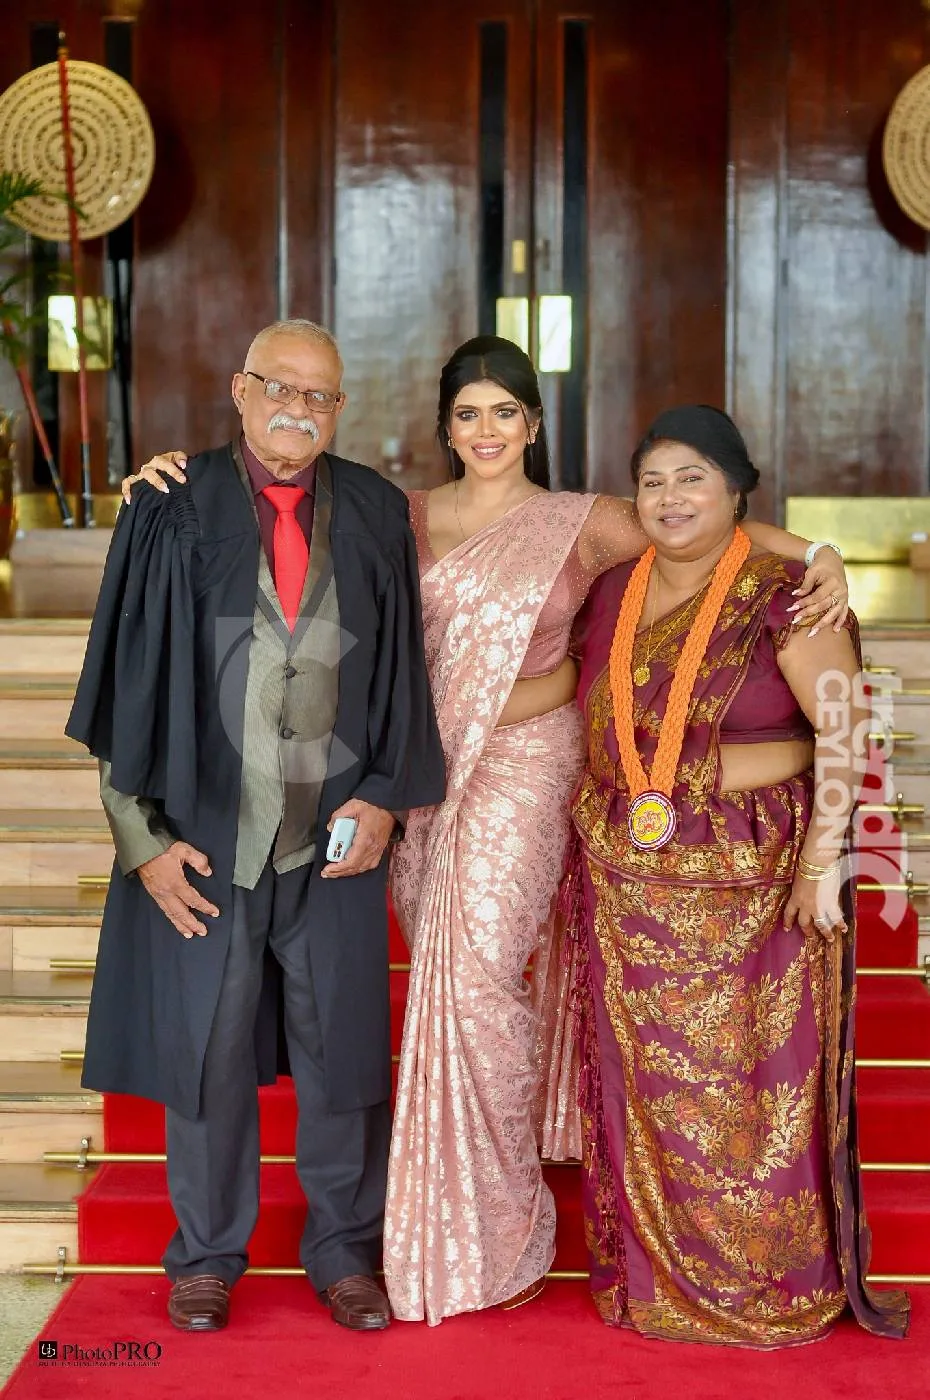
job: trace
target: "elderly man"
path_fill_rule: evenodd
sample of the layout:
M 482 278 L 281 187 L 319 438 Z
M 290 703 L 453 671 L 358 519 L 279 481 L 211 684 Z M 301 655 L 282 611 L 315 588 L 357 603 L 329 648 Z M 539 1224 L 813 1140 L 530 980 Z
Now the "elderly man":
M 233 443 L 189 459 L 186 482 L 143 493 L 118 520 L 68 731 L 101 761 L 101 792 L 118 855 L 104 916 L 89 1018 L 83 1083 L 90 1088 L 144 1095 L 166 1104 L 167 1178 L 178 1227 L 164 1255 L 171 1321 L 184 1330 L 212 1330 L 226 1325 L 231 1287 L 243 1273 L 259 1203 L 258 1084 L 275 1078 L 279 1044 L 284 1040 L 298 1103 L 297 1170 L 309 1204 L 300 1257 L 311 1281 L 337 1322 L 360 1331 L 388 1326 L 389 1303 L 374 1279 L 381 1241 L 389 1131 L 390 1062 L 385 853 L 400 812 L 442 800 L 444 764 L 425 671 L 415 550 L 404 495 L 375 472 L 327 453 L 344 401 L 339 353 L 330 333 L 309 322 L 288 320 L 259 332 L 231 385 L 242 433 Z M 339 816 L 355 819 L 358 829 L 344 861 L 327 862 L 327 834 Z

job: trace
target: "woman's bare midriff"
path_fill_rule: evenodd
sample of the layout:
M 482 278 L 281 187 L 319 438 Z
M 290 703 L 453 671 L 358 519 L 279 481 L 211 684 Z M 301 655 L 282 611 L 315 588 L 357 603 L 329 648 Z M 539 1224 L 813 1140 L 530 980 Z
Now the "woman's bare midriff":
M 542 676 L 523 679 L 515 682 L 498 722 L 498 726 L 521 723 L 548 713 L 572 701 L 577 693 L 578 669 L 572 658 L 568 658 L 554 671 Z
M 719 788 L 723 792 L 746 791 L 787 781 L 810 768 L 814 760 L 814 739 L 797 739 L 788 741 L 766 742 L 751 744 L 720 744 L 721 779 Z

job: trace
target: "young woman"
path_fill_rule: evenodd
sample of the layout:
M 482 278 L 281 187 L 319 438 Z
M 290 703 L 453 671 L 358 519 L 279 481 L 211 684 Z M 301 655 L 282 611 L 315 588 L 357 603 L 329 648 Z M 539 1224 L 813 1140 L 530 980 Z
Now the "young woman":
M 557 1027 L 567 997 L 564 962 L 552 945 L 552 912 L 569 840 L 569 802 L 584 764 L 582 720 L 574 705 L 577 671 L 567 652 L 572 623 L 593 581 L 608 568 L 639 556 L 647 543 L 630 500 L 548 491 L 548 451 L 538 384 L 531 361 L 516 345 L 496 337 L 479 337 L 459 347 L 441 372 L 438 429 L 452 479 L 431 492 L 409 492 L 411 520 L 419 552 L 427 659 L 447 765 L 447 797 L 439 807 L 412 811 L 392 868 L 392 897 L 411 952 L 410 991 L 402 1046 L 385 1224 L 384 1267 L 391 1301 L 398 1318 L 436 1323 L 446 1316 L 499 1304 L 513 1307 L 540 1293 L 554 1254 L 555 1204 L 542 1176 L 538 1143 L 549 1157 L 577 1156 L 580 1145 L 568 1055 L 552 1056 L 551 1033 L 540 1048 L 540 1026 Z M 808 573 L 796 616 L 829 624 L 845 614 L 846 588 L 838 555 L 823 548 Z M 761 545 L 803 559 L 808 543 L 768 525 L 746 527 Z M 158 468 L 177 476 L 179 467 L 158 457 L 135 478 L 158 483 Z M 535 966 L 532 997 L 523 976 L 530 956 Z

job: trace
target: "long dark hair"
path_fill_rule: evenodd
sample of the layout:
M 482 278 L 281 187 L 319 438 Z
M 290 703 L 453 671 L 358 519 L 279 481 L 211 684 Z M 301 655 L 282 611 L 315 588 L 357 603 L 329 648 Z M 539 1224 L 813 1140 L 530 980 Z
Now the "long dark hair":
M 452 410 L 457 397 L 468 385 L 484 380 L 496 383 L 520 403 L 528 430 L 530 425 L 529 409 L 540 415 L 535 441 L 524 448 L 524 471 L 529 480 L 549 490 L 550 460 L 545 425 L 542 419 L 542 404 L 536 372 L 530 359 L 515 343 L 499 337 L 486 335 L 474 338 L 459 346 L 441 371 L 437 420 L 437 438 L 449 462 L 451 477 L 460 479 L 464 474 L 464 466 L 449 441 Z

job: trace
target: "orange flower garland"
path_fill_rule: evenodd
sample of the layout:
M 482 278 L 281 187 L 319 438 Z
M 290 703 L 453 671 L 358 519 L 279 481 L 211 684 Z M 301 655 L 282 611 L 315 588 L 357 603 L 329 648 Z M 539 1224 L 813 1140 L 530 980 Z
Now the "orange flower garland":
M 646 793 L 664 799 L 673 825 L 674 817 L 669 801 L 683 744 L 689 706 L 698 671 L 728 593 L 750 551 L 752 545 L 746 533 L 737 526 L 732 541 L 714 569 L 706 595 L 684 645 L 673 678 L 666 711 L 661 726 L 651 777 L 647 776 L 635 743 L 632 659 L 637 627 L 642 613 L 655 556 L 655 547 L 648 549 L 634 569 L 623 598 L 611 647 L 609 671 L 615 726 L 621 762 L 632 802 Z M 663 837 L 644 843 L 656 848 L 671 836 L 671 830 Z

